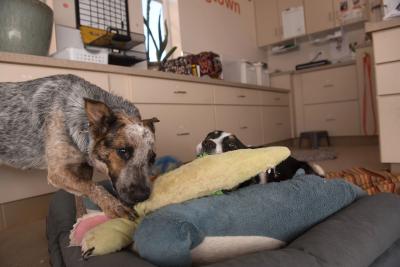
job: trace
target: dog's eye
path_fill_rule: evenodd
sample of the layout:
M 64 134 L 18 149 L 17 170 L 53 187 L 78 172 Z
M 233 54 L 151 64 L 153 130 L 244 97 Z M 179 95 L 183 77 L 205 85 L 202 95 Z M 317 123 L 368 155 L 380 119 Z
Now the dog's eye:
M 130 147 L 126 147 L 124 148 L 120 148 L 116 149 L 116 152 L 118 156 L 122 159 L 126 161 L 130 159 L 131 158 L 133 153 L 133 149 Z

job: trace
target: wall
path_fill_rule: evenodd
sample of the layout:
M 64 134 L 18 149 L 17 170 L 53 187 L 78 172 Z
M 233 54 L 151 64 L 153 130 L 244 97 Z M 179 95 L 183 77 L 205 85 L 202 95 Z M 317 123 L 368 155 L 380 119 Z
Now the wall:
M 285 71 L 290 70 L 294 70 L 296 65 L 299 64 L 309 62 L 319 51 L 323 54 L 317 59 L 328 59 L 334 62 L 339 60 L 344 61 L 351 59 L 351 54 L 348 47 L 349 43 L 357 41 L 359 44 L 363 44 L 365 34 L 363 24 L 355 24 L 357 25 L 347 26 L 343 31 L 343 41 L 340 49 L 337 49 L 337 43 L 333 41 L 323 44 L 318 45 L 312 44 L 308 36 L 299 40 L 299 49 L 283 54 L 273 55 L 269 49 L 268 54 L 268 61 L 270 73 L 278 70 Z M 311 38 L 315 38 L 315 34 L 314 37 L 312 35 Z M 318 36 L 325 36 L 323 34 Z
M 223 59 L 236 60 L 244 59 L 252 61 L 259 61 L 266 58 L 266 52 L 258 48 L 256 44 L 256 39 L 254 9 L 253 2 L 248 0 L 169 0 L 169 6 L 168 10 L 170 14 L 171 24 L 172 25 L 171 38 L 175 45 L 179 47 L 181 53 L 198 53 L 204 51 L 213 51 L 221 55 Z M 178 10 L 178 16 L 176 16 L 176 7 Z

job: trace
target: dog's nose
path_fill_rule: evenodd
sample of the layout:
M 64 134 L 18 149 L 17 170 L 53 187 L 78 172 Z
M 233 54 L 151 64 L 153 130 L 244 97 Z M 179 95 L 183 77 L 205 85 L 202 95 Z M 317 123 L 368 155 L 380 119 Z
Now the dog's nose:
M 138 185 L 140 186 L 131 186 L 131 190 L 127 191 L 129 190 L 123 189 L 120 193 L 120 198 L 126 205 L 131 206 L 136 204 L 137 203 L 147 200 L 150 196 L 151 192 L 151 188 L 147 186 L 142 186 Z
M 209 140 L 205 140 L 202 142 L 202 146 L 205 151 L 210 151 L 216 148 L 216 144 L 213 141 Z

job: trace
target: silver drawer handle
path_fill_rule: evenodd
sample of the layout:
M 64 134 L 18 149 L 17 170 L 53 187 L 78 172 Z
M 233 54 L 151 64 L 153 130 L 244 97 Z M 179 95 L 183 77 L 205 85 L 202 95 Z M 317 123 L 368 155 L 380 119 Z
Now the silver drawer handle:
M 328 118 L 324 120 L 327 122 L 332 122 L 337 120 L 334 118 Z
M 187 91 L 177 90 L 179 91 L 174 91 L 174 94 L 187 94 Z
M 326 84 L 322 86 L 325 88 L 329 88 L 334 87 L 334 84 Z
M 239 128 L 242 130 L 248 129 L 248 127 L 247 126 L 243 126 Z
M 280 97 L 277 97 L 273 100 L 278 101 L 282 100 L 281 99 Z
M 188 136 L 191 134 L 189 132 L 185 132 L 183 133 L 178 133 L 175 135 L 180 136 Z
M 241 98 L 246 98 L 246 95 L 239 95 L 236 97 Z
M 282 126 L 284 124 L 280 122 L 275 124 L 277 125 L 275 126 Z

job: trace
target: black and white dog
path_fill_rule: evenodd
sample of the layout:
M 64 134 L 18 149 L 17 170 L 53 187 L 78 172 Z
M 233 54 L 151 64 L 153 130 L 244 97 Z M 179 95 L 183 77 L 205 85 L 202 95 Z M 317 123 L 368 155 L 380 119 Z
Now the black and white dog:
M 257 183 L 278 182 L 292 178 L 298 169 L 304 169 L 306 174 L 315 174 L 323 177 L 325 174 L 323 169 L 319 165 L 297 160 L 291 156 L 272 169 L 267 170 L 266 173 L 262 173 L 243 184 L 240 187 L 251 184 Z M 240 149 L 250 149 L 259 148 L 263 146 L 247 146 L 240 141 L 235 135 L 224 131 L 217 130 L 209 133 L 203 141 L 197 145 L 196 150 L 197 155 L 206 154 L 217 154 Z

